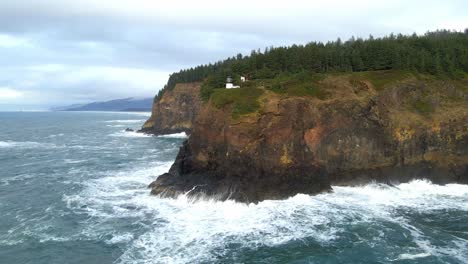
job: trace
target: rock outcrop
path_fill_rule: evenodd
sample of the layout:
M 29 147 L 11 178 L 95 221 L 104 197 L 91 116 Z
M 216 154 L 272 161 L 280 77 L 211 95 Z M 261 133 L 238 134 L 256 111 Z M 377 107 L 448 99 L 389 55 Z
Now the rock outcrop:
M 300 193 L 312 194 L 330 190 L 332 185 L 353 185 L 376 181 L 390 183 L 404 182 L 417 178 L 426 178 L 440 184 L 455 182 L 468 183 L 468 113 L 466 88 L 458 88 L 450 82 L 436 81 L 426 81 L 410 78 L 388 85 L 383 89 L 377 89 L 369 81 L 354 81 L 345 75 L 325 78 L 321 83 L 328 95 L 324 98 L 285 96 L 265 89 L 258 100 L 261 106 L 257 112 L 233 118 L 231 104 L 219 109 L 211 103 L 204 104 L 197 117 L 190 138 L 183 144 L 175 161 L 169 172 L 160 176 L 150 186 L 153 194 L 171 197 L 184 193 L 194 197 L 204 196 L 248 202 L 284 198 Z M 425 103 L 421 106 L 422 97 Z
M 160 99 L 153 103 L 152 111 L 152 115 L 145 123 L 140 131 L 141 132 L 153 134 L 168 134 L 184 132 L 190 133 L 195 118 L 201 106 L 201 100 L 199 95 L 201 83 L 177 83 L 174 88 L 170 90 L 166 90 Z

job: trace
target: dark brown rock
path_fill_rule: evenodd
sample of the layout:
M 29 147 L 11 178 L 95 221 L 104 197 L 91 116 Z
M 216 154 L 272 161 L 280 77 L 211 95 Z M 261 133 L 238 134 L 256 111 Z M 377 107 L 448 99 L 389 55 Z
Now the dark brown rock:
M 387 183 L 407 182 L 413 179 L 426 178 L 441 184 L 455 182 L 468 184 L 468 123 L 466 101 L 451 103 L 442 92 L 449 87 L 439 84 L 422 85 L 419 81 L 411 80 L 391 86 L 382 91 L 376 91 L 369 83 L 361 82 L 357 90 L 352 83 L 342 82 L 330 78 L 323 81 L 333 83 L 333 88 L 327 101 L 311 97 L 292 97 L 282 96 L 266 90 L 259 100 L 262 108 L 255 113 L 242 116 L 238 119 L 233 119 L 229 105 L 220 110 L 208 103 L 202 107 L 196 119 L 191 136 L 181 148 L 175 162 L 168 173 L 162 175 L 150 185 L 152 194 L 173 197 L 184 192 L 194 197 L 205 196 L 221 199 L 232 199 L 243 202 L 256 202 L 267 199 L 281 199 L 300 193 L 313 194 L 331 189 L 330 185 L 354 185 L 377 181 Z M 430 87 L 433 95 L 440 103 L 430 115 L 418 113 L 410 108 L 411 102 L 418 99 Z
M 153 104 L 152 113 L 151 117 L 147 120 L 139 132 L 159 135 L 177 133 L 183 132 L 190 133 L 195 118 L 201 106 L 201 100 L 199 96 L 201 83 L 180 83 L 175 85 L 174 89 L 165 91 L 163 95 L 158 101 Z

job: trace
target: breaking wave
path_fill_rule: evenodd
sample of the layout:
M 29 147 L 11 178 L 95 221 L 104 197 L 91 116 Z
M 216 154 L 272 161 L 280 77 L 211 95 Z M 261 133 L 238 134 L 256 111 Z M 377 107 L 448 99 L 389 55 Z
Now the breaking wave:
M 27 141 L 23 142 L 11 141 L 0 141 L 0 148 L 53 148 L 58 147 L 54 144 L 48 143 L 35 142 Z
M 136 138 L 143 138 L 152 137 L 152 135 L 141 133 L 140 133 L 133 131 L 120 131 L 110 134 L 109 136 L 115 137 L 119 137 Z
M 149 195 L 149 191 L 146 187 L 154 178 L 168 170 L 171 163 L 157 163 L 151 168 L 137 170 L 133 172 L 125 171 L 87 182 L 84 191 L 78 195 L 63 197 L 71 209 L 88 214 L 95 222 L 90 225 L 94 229 L 85 231 L 88 235 L 103 236 L 109 229 L 109 224 L 122 219 L 131 219 L 142 226 L 140 233 L 119 232 L 115 231 L 105 242 L 111 244 L 125 244 L 125 250 L 116 263 L 185 263 L 216 262 L 220 258 L 235 261 L 241 259 L 242 252 L 267 247 L 276 247 L 293 243 L 315 244 L 319 247 L 338 246 L 342 243 L 349 243 L 350 229 L 358 233 L 360 228 L 364 228 L 361 239 L 371 244 L 388 243 L 383 237 L 402 233 L 408 238 L 405 245 L 395 246 L 382 261 L 392 261 L 410 259 L 440 258 L 451 256 L 462 263 L 468 261 L 468 241 L 460 236 L 454 236 L 445 244 L 433 242 L 424 226 L 415 225 L 411 219 L 413 214 L 425 214 L 442 210 L 459 210 L 468 214 L 468 186 L 456 184 L 441 186 L 422 180 L 417 180 L 392 187 L 376 183 L 358 187 L 334 187 L 333 192 L 312 196 L 300 194 L 285 200 L 269 200 L 254 204 L 245 204 L 228 201 L 203 200 L 195 202 L 182 195 L 175 199 L 163 199 Z
M 149 117 L 151 116 L 151 112 L 119 112 L 119 113 L 131 115 L 142 116 Z
M 137 119 L 139 120 L 131 119 L 125 119 L 123 120 L 111 120 L 105 121 L 103 122 L 110 123 L 142 123 L 146 121 L 145 119 Z
M 182 133 L 177 133 L 164 135 L 160 135 L 157 137 L 164 138 L 188 138 L 188 135 L 184 132 L 180 132 Z
M 60 134 L 53 134 L 48 136 L 48 138 L 50 138 L 61 137 L 65 135 L 62 133 L 58 133 Z
M 285 200 L 271 200 L 253 204 L 244 204 L 231 201 L 202 200 L 195 202 L 182 195 L 174 199 L 163 199 L 151 195 L 147 185 L 170 168 L 185 135 L 181 133 L 162 137 L 142 138 L 151 136 L 121 130 L 127 126 L 137 127 L 144 117 L 117 113 L 61 113 L 50 115 L 28 115 L 31 129 L 25 130 L 23 120 L 5 125 L 0 144 L 0 263 L 65 263 L 71 259 L 86 263 L 250 263 L 254 262 L 271 263 L 468 263 L 468 186 L 455 184 L 440 186 L 422 180 L 391 186 L 375 183 L 354 187 L 333 186 L 333 192 L 312 196 L 300 194 Z

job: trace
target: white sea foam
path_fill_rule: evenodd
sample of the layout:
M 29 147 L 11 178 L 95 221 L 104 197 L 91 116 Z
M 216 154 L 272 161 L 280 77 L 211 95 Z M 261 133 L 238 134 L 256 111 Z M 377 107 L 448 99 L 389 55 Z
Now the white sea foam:
M 184 194 L 175 199 L 163 199 L 149 195 L 149 190 L 145 187 L 158 175 L 168 170 L 172 163 L 159 163 L 152 167 L 140 170 L 111 173 L 107 176 L 86 183 L 86 187 L 82 193 L 64 198 L 70 208 L 90 215 L 94 222 L 89 229 L 82 232 L 88 236 L 100 236 L 99 228 L 103 234 L 109 231 L 105 224 L 121 218 L 131 218 L 145 226 L 143 233 L 131 235 L 126 232 L 115 231 L 106 243 L 126 243 L 126 248 L 118 263 L 195 263 L 216 261 L 219 256 L 225 254 L 226 246 L 235 245 L 239 248 L 253 249 L 263 246 L 271 247 L 295 241 L 307 243 L 306 239 L 311 239 L 323 245 L 331 244 L 340 239 L 350 225 L 368 225 L 381 222 L 393 223 L 406 230 L 415 244 L 408 253 L 397 253 L 392 259 L 412 259 L 439 256 L 455 255 L 462 263 L 468 259 L 467 241 L 456 238 L 451 246 L 435 245 L 405 217 L 396 213 L 399 209 L 406 208 L 412 211 L 428 212 L 432 210 L 455 209 L 468 212 L 468 186 L 455 184 L 442 186 L 419 180 L 391 187 L 378 184 L 371 184 L 359 187 L 335 187 L 333 192 L 312 196 L 300 194 L 285 200 L 265 201 L 255 204 L 245 204 L 228 201 L 223 202 L 211 200 L 192 202 Z M 376 238 L 378 242 L 384 234 L 381 229 Z
M 127 126 L 122 124 L 119 124 L 115 125 L 105 125 L 108 127 L 123 127 Z
M 48 143 L 35 142 L 27 141 L 23 142 L 11 141 L 0 141 L 0 149 L 3 148 L 49 148 L 53 148 L 58 147 L 54 144 Z
M 53 134 L 48 136 L 48 138 L 50 138 L 61 137 L 65 135 L 62 133 L 58 134 Z
M 35 175 L 30 173 L 25 173 L 27 174 L 21 174 L 13 176 L 8 177 L 4 177 L 0 178 L 0 185 L 5 185 L 5 186 L 10 184 L 10 182 L 18 181 L 19 182 L 23 182 L 32 178 L 36 176 Z
M 182 133 L 177 133 L 164 135 L 160 135 L 157 137 L 164 138 L 186 138 L 189 136 L 184 132 L 180 132 Z
M 110 134 L 109 136 L 115 137 L 119 137 L 136 138 L 143 138 L 152 137 L 152 135 L 147 134 L 143 133 L 139 133 L 134 131 L 121 131 Z
M 134 111 L 130 112 L 117 112 L 109 111 L 111 112 L 101 111 L 96 112 L 101 114 L 103 113 L 114 114 L 118 113 L 119 115 L 122 114 L 138 116 L 142 116 L 149 117 L 151 116 L 151 112 L 132 112 Z
M 64 159 L 64 163 L 69 164 L 74 164 L 86 162 L 88 160 L 80 160 L 68 159 Z
M 123 243 L 131 241 L 134 237 L 133 238 L 133 234 L 129 233 L 123 233 L 125 234 L 117 235 L 113 235 L 112 238 L 106 241 L 107 244 L 114 244 Z
M 433 185 L 424 181 L 416 181 L 399 186 L 404 190 L 376 185 L 370 185 L 362 187 L 336 187 L 334 193 L 311 196 L 300 194 L 284 201 L 265 201 L 258 204 L 243 205 L 230 201 L 223 202 L 205 201 L 191 203 L 184 195 L 175 200 L 167 200 L 146 196 L 134 200 L 141 208 L 152 208 L 159 213 L 159 217 L 170 223 L 163 227 L 158 226 L 137 239 L 121 258 L 122 263 L 138 262 L 138 256 L 142 247 L 148 260 L 158 259 L 162 262 L 186 263 L 202 261 L 214 261 L 213 249 L 230 242 L 242 244 L 242 247 L 255 248 L 259 246 L 275 246 L 291 241 L 300 241 L 306 238 L 312 238 L 322 244 L 330 243 L 339 238 L 345 226 L 362 222 L 390 221 L 408 228 L 419 248 L 426 251 L 417 256 L 430 255 L 444 255 L 448 248 L 439 248 L 429 243 L 411 225 L 404 223 L 404 219 L 396 219 L 393 213 L 393 208 L 401 206 L 410 206 L 414 209 L 425 210 L 453 207 L 456 199 L 467 196 L 468 187 L 460 185 L 442 186 Z M 428 188 L 434 190 L 432 194 L 427 192 Z M 412 201 L 403 201 L 410 196 Z M 413 190 L 414 195 L 409 194 L 409 190 Z M 421 202 L 413 204 L 417 198 Z M 466 210 L 466 206 L 456 206 Z M 160 252 L 171 252 L 165 255 Z M 458 250 L 467 244 L 463 244 Z
M 428 257 L 432 255 L 428 253 L 409 254 L 405 254 L 407 253 L 403 254 L 400 254 L 397 260 L 411 260 L 415 259 Z
M 335 193 L 346 196 L 349 202 L 353 204 L 358 204 L 363 207 L 366 206 L 395 208 L 400 207 L 407 207 L 416 210 L 435 210 L 448 208 L 468 211 L 468 203 L 453 203 L 453 199 L 459 199 L 467 201 L 468 197 L 468 186 L 459 184 L 448 184 L 443 186 L 434 184 L 426 180 L 415 180 L 408 183 L 403 183 L 393 187 L 381 184 L 370 184 L 360 187 L 333 187 Z
M 151 116 L 151 112 L 122 112 L 126 114 L 133 115 L 142 116 L 149 117 Z
M 110 123 L 142 123 L 146 121 L 145 119 L 137 119 L 139 120 L 131 119 L 125 119 L 123 120 L 111 120 L 105 121 L 103 122 Z
M 151 116 L 151 112 L 136 112 L 132 111 L 128 112 L 118 111 L 81 111 L 81 113 L 91 113 L 106 114 L 116 115 L 114 114 L 122 115 L 127 115 L 144 116 Z M 80 112 L 79 110 L 78 112 Z

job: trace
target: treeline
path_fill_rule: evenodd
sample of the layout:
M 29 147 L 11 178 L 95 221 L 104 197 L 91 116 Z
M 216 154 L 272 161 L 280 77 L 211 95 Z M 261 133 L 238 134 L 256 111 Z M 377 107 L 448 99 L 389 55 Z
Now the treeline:
M 206 99 L 210 95 L 213 88 L 223 88 L 227 74 L 235 78 L 243 74 L 252 79 L 265 79 L 272 78 L 281 73 L 295 73 L 303 71 L 323 73 L 328 72 L 341 72 L 387 70 L 392 69 L 414 71 L 452 78 L 462 78 L 468 70 L 468 28 L 463 32 L 457 32 L 445 30 L 440 30 L 419 36 L 415 34 L 411 35 L 394 34 L 381 38 L 375 38 L 371 36 L 367 39 L 352 38 L 345 42 L 338 40 L 325 43 L 317 42 L 312 42 L 305 45 L 294 45 L 287 47 L 273 47 L 267 48 L 263 51 L 255 50 L 248 56 L 238 55 L 213 64 L 201 65 L 194 68 L 186 69 L 171 75 L 164 89 L 172 89 L 176 83 L 203 81 L 202 96 Z M 159 98 L 165 91 L 161 90 L 155 99 Z

